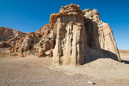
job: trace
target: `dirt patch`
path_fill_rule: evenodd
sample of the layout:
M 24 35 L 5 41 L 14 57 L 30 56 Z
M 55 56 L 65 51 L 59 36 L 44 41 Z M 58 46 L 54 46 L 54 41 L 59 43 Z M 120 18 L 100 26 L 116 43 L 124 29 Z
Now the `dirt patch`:
M 0 57 L 0 85 L 7 85 L 8 83 L 4 84 L 3 80 L 4 81 L 9 82 L 9 80 L 16 81 L 16 80 L 25 82 L 26 81 L 36 81 L 38 82 L 43 81 L 43 83 L 37 84 L 27 83 L 21 84 L 23 83 L 13 83 L 15 84 L 9 83 L 10 84 L 8 85 L 19 86 L 19 85 L 26 86 L 67 86 L 93 86 L 87 83 L 90 81 L 91 81 L 95 83 L 94 86 L 128 86 L 129 82 L 129 64 L 120 63 L 111 59 L 99 59 L 90 63 L 86 64 L 82 66 L 72 67 L 74 66 L 53 66 L 52 63 L 52 57 L 38 58 L 30 56 L 29 57 L 25 57 L 21 58 L 17 57 Z

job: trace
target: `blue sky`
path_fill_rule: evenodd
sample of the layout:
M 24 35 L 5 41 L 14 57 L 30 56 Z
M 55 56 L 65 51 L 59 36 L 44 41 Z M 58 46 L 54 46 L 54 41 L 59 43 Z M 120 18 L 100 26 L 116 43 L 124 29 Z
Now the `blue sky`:
M 80 9 L 90 8 L 91 9 L 98 9 L 101 18 L 103 22 L 108 23 L 110 23 L 109 24 L 113 30 L 114 35 L 119 49 L 128 49 L 129 51 L 129 0 L 0 0 L 0 28 L 1 26 L 6 27 L 8 27 L 25 32 L 34 32 L 39 29 L 44 25 L 49 23 L 49 18 L 51 13 L 58 12 L 62 5 L 63 6 L 71 4 L 75 4 L 80 5 Z

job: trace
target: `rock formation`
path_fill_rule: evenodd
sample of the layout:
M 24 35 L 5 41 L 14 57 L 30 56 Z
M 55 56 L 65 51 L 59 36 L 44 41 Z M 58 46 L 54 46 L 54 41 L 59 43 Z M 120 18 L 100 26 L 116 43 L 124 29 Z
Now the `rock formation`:
M 49 52 L 49 56 L 52 57 L 53 57 L 53 53 L 51 49 Z
M 20 52 L 19 57 L 24 57 L 23 53 L 23 49 L 20 49 Z
M 112 30 L 108 24 L 104 23 L 101 21 L 99 13 L 95 9 L 92 11 L 89 9 L 85 9 L 84 11 L 80 10 L 78 5 L 76 5 L 70 4 L 72 5 L 65 6 L 60 9 L 59 13 L 55 13 L 50 16 L 50 20 L 51 28 L 53 28 L 55 34 L 56 42 L 56 43 L 53 54 L 54 52 L 53 62 L 54 64 L 73 65 L 83 64 L 83 63 L 92 61 L 98 58 L 110 58 L 121 61 L 120 60 L 120 58 L 119 54 L 113 34 Z
M 15 31 L 11 32 L 11 31 L 6 30 L 4 36 L 0 37 L 0 40 L 3 40 L 4 37 L 6 41 L 0 41 L 0 47 L 5 47 L 3 46 L 9 47 L 11 53 L 20 52 L 21 48 L 23 51 L 20 55 L 29 50 L 31 51 L 34 50 L 38 51 L 38 57 L 44 57 L 46 56 L 45 51 L 50 50 L 50 52 L 49 57 L 53 56 L 53 63 L 59 65 L 80 65 L 88 62 L 93 61 L 99 58 L 111 58 L 115 60 L 121 61 L 119 53 L 113 34 L 113 32 L 109 24 L 103 22 L 100 18 L 99 12 L 95 9 L 91 10 L 89 9 L 81 10 L 79 5 L 71 4 L 70 5 L 61 7 L 61 8 L 58 13 L 54 13 L 50 15 L 50 19 L 49 24 L 44 25 L 44 26 L 35 32 L 32 32 L 25 35 L 19 37 L 18 35 L 22 34 Z M 10 34 L 18 33 L 17 34 L 17 35 L 10 36 Z M 0 31 L 3 31 L 3 27 L 1 30 Z M 11 33 L 8 35 L 6 34 Z M 53 48 L 53 53 L 52 51 Z
M 19 31 L 9 28 L 4 27 L 0 27 L 0 48 L 8 47 L 12 47 L 9 49 L 13 48 L 15 46 L 16 48 L 16 43 L 18 43 L 18 41 L 22 39 L 27 33 Z M 14 49 L 12 49 L 12 50 L 13 50 Z
M 39 59 L 41 57 L 46 57 L 45 51 L 42 49 L 41 49 L 38 55 Z
M 28 33 L 26 33 L 19 31 L 9 28 L 5 27 L 0 27 L 0 41 L 8 40 L 14 38 L 24 36 Z

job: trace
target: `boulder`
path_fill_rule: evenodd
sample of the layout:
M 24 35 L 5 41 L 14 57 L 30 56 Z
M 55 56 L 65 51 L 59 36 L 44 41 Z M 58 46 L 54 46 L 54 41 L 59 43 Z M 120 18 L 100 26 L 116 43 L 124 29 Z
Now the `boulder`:
M 45 57 L 46 57 L 46 56 L 45 52 L 42 48 L 38 54 L 38 58 Z
M 19 57 L 24 57 L 23 53 L 21 53 L 20 52 Z
M 49 57 L 53 57 L 53 53 L 51 49 L 49 52 Z

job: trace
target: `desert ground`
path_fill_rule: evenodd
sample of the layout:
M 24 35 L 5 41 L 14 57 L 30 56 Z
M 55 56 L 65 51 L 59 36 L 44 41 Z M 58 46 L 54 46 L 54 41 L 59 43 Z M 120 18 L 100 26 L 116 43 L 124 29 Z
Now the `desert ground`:
M 89 63 L 79 66 L 58 66 L 52 65 L 52 57 L 48 57 L 48 56 L 44 58 L 37 58 L 37 56 L 32 55 L 20 58 L 20 57 L 15 56 L 11 56 L 7 55 L 8 56 L 2 55 L 0 57 L 0 86 L 44 86 L 129 86 L 129 50 L 119 50 L 120 52 L 121 57 L 122 61 L 121 63 L 111 59 L 107 58 L 103 59 L 105 58 L 98 59 Z M 5 51 L 3 48 L 0 52 Z

